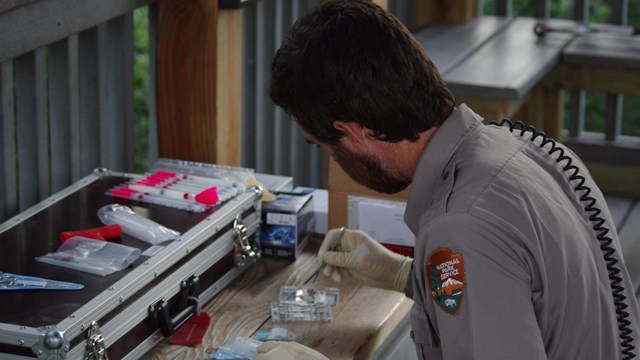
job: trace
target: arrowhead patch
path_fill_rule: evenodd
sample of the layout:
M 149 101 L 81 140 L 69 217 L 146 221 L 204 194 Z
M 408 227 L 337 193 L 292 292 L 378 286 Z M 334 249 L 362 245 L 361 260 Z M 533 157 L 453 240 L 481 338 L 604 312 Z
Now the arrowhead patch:
M 463 293 L 465 281 L 464 264 L 463 254 L 454 254 L 449 248 L 437 248 L 429 255 L 426 267 L 426 275 L 431 295 L 440 308 L 453 315 L 457 315 L 461 308 L 461 303 L 463 299 Z

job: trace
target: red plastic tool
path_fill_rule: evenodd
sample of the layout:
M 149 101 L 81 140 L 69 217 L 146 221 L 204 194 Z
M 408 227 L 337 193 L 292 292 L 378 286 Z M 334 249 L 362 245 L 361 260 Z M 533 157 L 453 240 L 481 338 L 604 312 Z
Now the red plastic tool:
M 64 232 L 60 233 L 60 242 L 63 243 L 67 240 L 75 236 L 81 236 L 97 240 L 105 240 L 114 238 L 118 238 L 122 236 L 122 230 L 119 224 L 114 224 L 101 227 L 79 230 Z

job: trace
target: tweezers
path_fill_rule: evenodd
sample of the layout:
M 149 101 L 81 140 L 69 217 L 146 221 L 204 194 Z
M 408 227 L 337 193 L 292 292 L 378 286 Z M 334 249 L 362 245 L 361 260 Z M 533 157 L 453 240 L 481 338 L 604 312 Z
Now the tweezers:
M 334 237 L 333 241 L 332 241 L 328 250 L 332 251 L 340 240 L 341 240 L 344 235 L 345 231 L 345 227 L 344 226 L 339 229 L 339 233 L 338 235 Z M 324 269 L 326 266 L 326 262 L 322 261 L 321 265 L 320 266 L 313 276 L 312 281 L 311 279 L 310 284 L 315 284 L 320 274 Z

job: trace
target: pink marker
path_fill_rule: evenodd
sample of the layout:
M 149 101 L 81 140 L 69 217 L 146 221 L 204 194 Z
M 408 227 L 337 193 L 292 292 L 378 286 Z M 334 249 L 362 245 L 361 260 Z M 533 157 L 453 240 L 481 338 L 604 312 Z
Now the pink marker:
M 156 180 L 143 179 L 132 183 L 129 185 L 138 185 L 152 187 L 157 189 L 180 192 L 184 194 L 189 194 L 185 198 L 195 200 L 195 195 L 207 190 L 212 187 L 192 186 L 188 185 Z M 140 188 L 138 191 L 142 191 Z M 191 194 L 194 194 L 192 197 Z
M 129 189 L 147 194 L 150 194 L 158 196 L 162 196 L 175 199 L 190 200 L 198 202 L 207 205 L 214 205 L 218 203 L 217 187 L 212 187 L 204 190 L 198 193 L 193 193 L 181 191 L 180 190 L 168 189 L 137 183 L 128 184 Z
M 206 185 L 210 186 L 227 187 L 233 186 L 233 182 L 227 180 L 223 180 L 205 177 L 185 174 L 159 170 L 154 175 L 169 179 L 170 178 L 177 179 L 183 181 L 187 181 L 191 183 L 197 183 Z
M 171 188 L 178 187 L 192 189 L 195 191 L 201 191 L 216 185 L 203 184 L 190 182 L 186 181 L 182 181 L 178 179 L 170 179 L 150 176 L 139 181 L 158 187 Z
M 134 200 L 164 206 L 195 212 L 202 212 L 206 210 L 206 206 L 202 204 L 194 202 L 170 198 L 148 194 L 141 193 L 124 186 L 110 190 L 110 194 L 117 197 Z

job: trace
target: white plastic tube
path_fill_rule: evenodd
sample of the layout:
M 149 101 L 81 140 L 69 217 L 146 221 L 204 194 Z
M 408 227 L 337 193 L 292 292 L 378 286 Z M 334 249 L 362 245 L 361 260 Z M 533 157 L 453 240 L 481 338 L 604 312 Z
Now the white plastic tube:
M 117 224 L 121 226 L 122 230 L 125 234 L 129 235 L 151 244 L 158 244 L 165 241 L 174 240 L 179 237 L 180 233 L 171 229 L 165 227 L 149 219 L 137 214 L 128 207 L 118 204 L 110 204 L 104 206 L 98 210 L 98 218 L 106 225 Z

